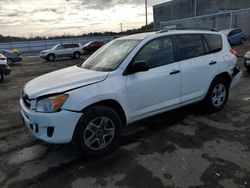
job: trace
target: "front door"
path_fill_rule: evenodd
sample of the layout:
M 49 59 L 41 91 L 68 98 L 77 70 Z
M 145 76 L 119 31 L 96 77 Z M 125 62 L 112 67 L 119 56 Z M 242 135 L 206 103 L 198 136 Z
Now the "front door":
M 126 80 L 127 92 L 127 96 L 128 104 L 132 111 L 133 112 L 132 116 L 136 117 L 145 116 L 148 114 L 154 113 L 158 111 L 166 109 L 167 107 L 175 105 L 180 103 L 181 77 L 180 67 L 178 63 L 175 62 L 174 54 L 173 45 L 171 37 L 168 36 L 155 39 L 147 43 L 134 58 L 133 62 L 138 61 L 147 61 L 150 69 L 145 72 L 140 72 L 129 75 L 128 74 Z

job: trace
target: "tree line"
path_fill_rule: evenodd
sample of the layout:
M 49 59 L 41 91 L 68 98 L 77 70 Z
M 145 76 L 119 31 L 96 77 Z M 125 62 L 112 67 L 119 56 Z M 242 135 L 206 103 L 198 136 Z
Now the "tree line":
M 44 37 L 39 36 L 33 37 L 20 37 L 8 36 L 4 36 L 0 34 L 0 42 L 9 42 L 28 41 L 41 40 L 60 39 L 69 38 L 82 37 L 101 36 L 114 36 L 127 35 L 134 34 L 142 32 L 151 31 L 153 31 L 153 23 L 151 23 L 142 27 L 138 29 L 132 29 L 120 32 L 91 32 L 87 34 L 77 35 L 78 36 L 70 35 L 51 36 L 50 37 L 42 36 Z

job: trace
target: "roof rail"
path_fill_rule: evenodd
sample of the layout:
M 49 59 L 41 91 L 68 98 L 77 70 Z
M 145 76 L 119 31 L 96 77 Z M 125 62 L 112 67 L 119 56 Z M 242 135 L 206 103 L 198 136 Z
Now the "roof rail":
M 170 29 L 165 28 L 165 29 L 160 30 L 156 33 L 162 33 L 167 32 L 171 30 L 199 30 L 214 31 L 218 31 L 214 28 L 168 28 Z

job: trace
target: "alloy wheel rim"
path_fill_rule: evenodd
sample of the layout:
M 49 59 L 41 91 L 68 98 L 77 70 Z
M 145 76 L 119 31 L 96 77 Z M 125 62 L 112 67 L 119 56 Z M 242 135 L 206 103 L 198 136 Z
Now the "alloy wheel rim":
M 12 65 L 12 60 L 11 59 L 7 59 L 7 63 L 8 65 Z
M 93 120 L 89 123 L 84 131 L 84 136 L 83 134 L 84 140 L 84 142 L 87 146 L 89 148 L 92 150 L 98 150 L 102 149 L 106 147 L 110 144 L 114 137 L 115 131 L 115 127 L 113 121 L 107 117 L 99 117 Z
M 221 106 L 224 102 L 226 98 L 226 89 L 224 85 L 222 84 L 217 84 L 214 88 L 212 94 L 212 101 L 213 105 L 217 107 Z

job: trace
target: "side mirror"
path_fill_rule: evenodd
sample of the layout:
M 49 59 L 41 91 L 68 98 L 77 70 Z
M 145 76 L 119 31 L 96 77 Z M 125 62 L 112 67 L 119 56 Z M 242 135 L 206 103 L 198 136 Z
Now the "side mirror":
M 144 72 L 149 70 L 149 66 L 147 61 L 143 60 L 139 60 L 141 61 L 136 61 L 132 63 L 130 67 L 129 66 L 128 74 L 131 74 L 139 72 Z

